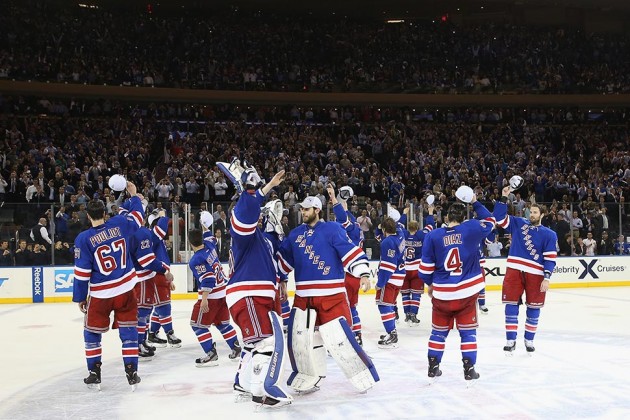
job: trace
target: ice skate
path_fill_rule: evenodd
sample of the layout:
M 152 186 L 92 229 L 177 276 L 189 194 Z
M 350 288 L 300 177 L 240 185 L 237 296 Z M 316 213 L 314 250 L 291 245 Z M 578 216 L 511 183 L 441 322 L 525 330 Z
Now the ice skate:
M 156 347 L 152 345 L 149 344 L 147 340 L 144 340 L 143 343 L 144 347 L 150 351 L 154 352 L 156 351 Z
M 430 382 L 433 383 L 437 381 L 438 379 L 442 374 L 442 372 L 439 367 L 439 363 L 436 357 L 429 357 L 428 376 L 430 378 Z
M 138 347 L 138 351 L 139 361 L 148 361 L 152 360 L 155 354 L 155 352 L 145 346 L 144 342 L 141 342 Z
M 514 351 L 515 351 L 516 345 L 516 344 L 515 340 L 507 340 L 506 344 L 503 348 L 504 352 L 505 352 L 506 356 L 512 356 Z
M 156 347 L 163 348 L 167 346 L 167 340 L 164 339 L 159 336 L 158 333 L 149 332 L 148 334 L 147 341 L 150 345 Z
M 207 353 L 207 355 L 201 358 L 197 358 L 195 361 L 197 367 L 206 367 L 217 366 L 218 364 L 218 355 L 216 351 L 216 344 L 213 344 L 211 351 Z
M 469 387 L 473 386 L 477 379 L 481 378 L 480 377 L 479 373 L 477 373 L 474 367 L 474 366 L 468 358 L 464 358 L 463 361 L 464 373 L 464 377 L 466 381 L 469 381 L 467 385 Z
M 239 361 L 242 350 L 242 349 L 238 341 L 235 341 L 234 346 L 234 347 L 228 357 L 231 361 Z
M 382 349 L 393 349 L 398 348 L 398 341 L 397 332 L 398 331 L 394 330 L 388 334 L 381 336 L 381 340 L 378 341 L 378 347 Z
M 488 308 L 484 305 L 480 305 L 479 308 L 481 314 L 488 314 Z
M 278 399 L 266 396 L 253 396 L 251 400 L 255 403 L 260 404 L 257 408 L 257 411 L 261 409 L 268 408 L 277 408 L 291 404 L 292 400 L 287 398 L 288 399 Z
M 125 367 L 126 376 L 129 384 L 133 393 L 136 390 L 137 386 L 141 381 L 141 379 L 137 374 L 137 369 L 130 364 L 126 364 Z
M 363 347 L 362 334 L 360 333 L 355 333 L 355 337 L 357 342 L 359 345 L 359 346 Z
M 175 348 L 180 348 L 181 346 L 181 339 L 175 336 L 174 331 L 172 330 L 167 333 L 167 340 L 170 347 Z
M 101 391 L 101 365 L 103 365 L 99 362 L 95 364 L 93 369 L 89 371 L 89 377 L 84 378 L 84 382 L 88 387 L 90 389 Z
M 234 400 L 236 403 L 253 401 L 252 400 L 252 394 L 246 390 L 238 383 L 234 383 L 233 388 Z
M 527 353 L 529 356 L 533 356 L 534 351 L 535 353 L 535 348 L 533 344 L 533 340 L 529 340 L 525 339 L 524 342 Z
M 406 315 L 406 322 L 409 327 L 416 327 L 420 325 L 420 320 L 418 319 L 416 314 L 410 313 Z

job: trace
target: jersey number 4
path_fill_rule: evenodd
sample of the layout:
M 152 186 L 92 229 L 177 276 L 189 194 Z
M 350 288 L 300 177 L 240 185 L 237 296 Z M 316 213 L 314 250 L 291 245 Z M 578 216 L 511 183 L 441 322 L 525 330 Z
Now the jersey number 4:
M 459 248 L 453 248 L 448 251 L 446 258 L 445 269 L 451 273 L 451 275 L 462 275 L 462 264 L 460 255 Z
M 122 238 L 115 241 L 111 245 L 105 244 L 100 246 L 95 250 L 97 264 L 101 273 L 105 274 L 109 274 L 118 268 L 118 261 L 120 261 L 120 267 L 124 269 L 127 264 L 126 243 L 125 239 Z

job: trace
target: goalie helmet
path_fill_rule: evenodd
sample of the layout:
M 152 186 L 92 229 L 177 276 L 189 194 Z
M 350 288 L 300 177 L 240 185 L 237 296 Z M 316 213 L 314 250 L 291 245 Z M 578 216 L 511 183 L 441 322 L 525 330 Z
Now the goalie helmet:
M 283 216 L 288 214 L 288 210 L 283 207 L 282 201 L 278 199 L 268 201 L 262 209 L 261 208 L 261 213 L 263 217 L 263 228 L 265 232 L 274 232 L 279 235 L 283 235 L 284 231 L 282 227 L 281 222 Z

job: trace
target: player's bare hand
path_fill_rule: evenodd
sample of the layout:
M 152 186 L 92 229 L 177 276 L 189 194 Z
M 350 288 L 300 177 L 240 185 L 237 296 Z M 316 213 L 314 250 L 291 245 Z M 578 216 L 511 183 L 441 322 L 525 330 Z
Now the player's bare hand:
M 202 313 L 206 313 L 209 311 L 209 307 L 208 302 L 206 299 L 202 299 L 201 302 L 200 306 L 200 310 Z
M 78 306 L 81 312 L 85 314 L 86 312 L 87 314 L 87 301 L 82 301 L 78 303 Z
M 127 181 L 127 190 L 132 197 L 137 195 L 137 188 L 133 182 Z
M 508 186 L 504 186 L 502 190 L 502 196 L 504 197 L 508 197 L 510 193 L 510 187 Z
M 429 215 L 433 215 L 435 210 L 435 206 L 434 205 L 430 205 L 429 207 L 428 205 L 428 210 L 427 210 Z
M 173 282 L 171 282 L 169 288 L 170 286 L 170 290 L 172 291 L 175 291 L 176 289 L 175 283 Z
M 549 289 L 549 284 L 550 284 L 549 280 L 545 279 L 541 282 L 540 291 L 543 292 L 543 293 L 548 291 Z
M 165 273 L 165 277 L 168 282 L 173 282 L 174 278 L 173 274 L 169 271 Z
M 371 284 L 370 280 L 368 276 L 362 276 L 360 280 L 360 286 L 362 289 L 364 293 L 370 290 L 371 286 Z
M 286 302 L 288 298 L 287 286 L 287 282 L 281 281 L 280 284 L 279 293 L 280 291 L 280 298 L 281 302 Z
M 284 181 L 285 174 L 285 170 L 281 170 L 280 172 L 276 173 L 269 183 L 272 187 L 274 187 L 278 185 Z
M 427 286 L 427 292 L 428 296 L 432 298 L 433 296 L 433 286 Z

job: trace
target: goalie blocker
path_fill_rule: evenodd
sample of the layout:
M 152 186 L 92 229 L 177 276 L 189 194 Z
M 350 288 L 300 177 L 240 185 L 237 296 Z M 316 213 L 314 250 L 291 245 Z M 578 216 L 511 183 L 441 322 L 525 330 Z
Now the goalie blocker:
M 306 393 L 318 390 L 317 384 L 326 376 L 326 349 L 330 353 L 354 387 L 363 392 L 373 387 L 375 383 L 379 381 L 379 376 L 371 360 L 359 345 L 351 328 L 344 317 L 339 317 L 320 326 L 318 331 L 314 330 L 317 314 L 314 309 L 303 310 L 298 308 L 293 308 L 289 322 L 288 348 L 291 365 L 293 371 L 288 380 L 288 385 L 298 392 Z

